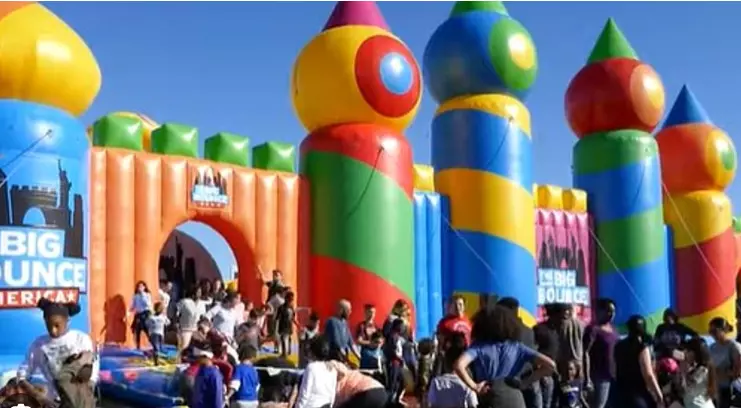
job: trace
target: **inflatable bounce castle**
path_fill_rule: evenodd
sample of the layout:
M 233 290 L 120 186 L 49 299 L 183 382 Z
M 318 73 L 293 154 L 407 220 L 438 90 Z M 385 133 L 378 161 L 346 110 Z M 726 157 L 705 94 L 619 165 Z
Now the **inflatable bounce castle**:
M 92 103 L 101 85 L 101 71 L 81 37 L 38 3 L 0 3 L 0 129 L 0 277 L 1 368 L 14 371 L 31 340 L 45 331 L 40 313 L 33 308 L 39 297 L 79 301 L 84 312 L 72 320 L 75 328 L 87 331 L 100 343 L 131 344 L 125 313 L 137 280 L 157 288 L 159 252 L 176 226 L 188 221 L 202 221 L 223 235 L 235 253 L 240 273 L 238 287 L 243 296 L 258 301 L 264 294 L 259 271 L 283 270 L 287 284 L 296 289 L 299 305 L 311 307 L 324 317 L 333 313 L 337 299 L 347 298 L 356 306 L 372 302 L 384 313 L 399 298 L 415 304 L 418 337 L 431 335 L 447 298 L 458 292 L 466 297 L 471 310 L 505 295 L 519 298 L 523 321 L 534 325 L 546 302 L 574 303 L 581 318 L 589 320 L 592 299 L 609 296 L 618 303 L 617 324 L 623 324 L 631 314 L 643 314 L 655 326 L 665 308 L 672 306 L 693 329 L 704 333 L 710 318 L 720 315 L 734 322 L 740 223 L 733 220 L 729 198 L 724 194 L 736 171 L 736 154 L 730 138 L 713 124 L 688 87 L 683 88 L 660 129 L 655 129 L 664 116 L 664 89 L 658 74 L 639 58 L 613 20 L 608 21 L 587 60 L 566 89 L 565 113 L 574 135 L 573 188 L 534 184 L 531 120 L 525 101 L 535 82 L 538 66 L 535 46 L 526 29 L 498 2 L 458 2 L 429 40 L 420 67 L 406 44 L 392 34 L 374 2 L 339 2 L 323 28 L 302 50 L 292 71 L 291 92 L 295 113 L 308 133 L 300 146 L 297 172 L 294 146 L 275 141 L 251 148 L 246 137 L 222 132 L 205 139 L 201 158 L 197 128 L 177 123 L 159 124 L 141 113 L 113 112 L 87 128 L 78 118 Z M 432 123 L 432 166 L 413 164 L 411 148 L 403 132 L 415 117 L 424 84 L 439 106 Z M 133 384 L 138 374 L 118 379 Z

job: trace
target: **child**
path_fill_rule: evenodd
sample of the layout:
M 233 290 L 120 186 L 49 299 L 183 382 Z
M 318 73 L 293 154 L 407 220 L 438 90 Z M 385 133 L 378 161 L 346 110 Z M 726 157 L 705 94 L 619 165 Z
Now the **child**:
M 37 338 L 30 346 L 26 360 L 23 365 L 27 370 L 21 368 L 18 373 L 21 386 L 25 386 L 26 379 L 39 370 L 47 382 L 47 396 L 49 400 L 54 400 L 58 397 L 63 397 L 68 391 L 74 391 L 77 397 L 75 403 L 81 407 L 94 406 L 95 402 L 93 391 L 94 384 L 97 380 L 99 367 L 95 356 L 95 348 L 89 335 L 77 330 L 69 329 L 69 319 L 80 312 L 80 307 L 75 303 L 64 304 L 51 301 L 42 297 L 37 304 L 42 311 L 48 333 Z M 76 370 L 77 384 L 71 385 L 66 381 L 63 387 L 61 383 L 62 379 L 72 369 Z
M 404 335 L 405 322 L 401 319 L 396 319 L 390 324 L 388 340 L 383 347 L 383 354 L 385 362 L 386 384 L 386 389 L 388 390 L 391 404 L 399 404 L 404 391 L 404 380 L 403 375 L 405 364 L 404 353 L 404 349 L 406 341 Z
M 278 307 L 276 314 L 276 328 L 279 339 L 278 349 L 281 356 L 285 357 L 289 355 L 292 348 L 291 340 L 294 333 L 294 326 L 298 326 L 296 319 L 296 315 L 294 301 L 296 295 L 292 292 L 286 292 L 284 303 Z
M 312 312 L 306 325 L 302 330 L 299 339 L 299 367 L 303 369 L 308 364 L 309 346 L 311 341 L 319 332 L 319 326 L 320 320 L 318 315 L 316 312 Z
M 229 385 L 229 390 L 227 394 L 227 399 L 233 399 L 232 408 L 258 408 L 258 394 L 260 385 L 257 371 L 253 365 L 253 362 L 257 355 L 257 349 L 249 345 L 240 346 L 238 353 L 240 361 L 235 370 Z
M 432 374 L 434 363 L 434 357 L 436 352 L 434 342 L 431 338 L 427 338 L 420 341 L 418 348 L 419 356 L 416 384 L 417 397 L 421 399 L 426 395 L 428 387 Z
M 566 366 L 566 372 L 562 374 L 562 380 L 557 390 L 558 394 L 558 408 L 585 408 L 589 406 L 586 402 L 582 389 L 582 381 L 579 374 L 579 366 L 577 361 L 571 359 Z
M 258 350 L 259 350 L 261 343 L 261 331 L 258 323 L 261 312 L 253 308 L 249 313 L 247 321 L 239 326 L 237 329 L 236 341 L 239 348 L 240 347 L 247 345 L 251 346 Z
M 383 353 L 382 347 L 383 343 L 383 335 L 381 331 L 376 331 L 371 335 L 370 340 L 367 346 L 361 348 L 360 355 L 361 356 L 360 363 L 360 369 L 382 371 Z
M 199 367 L 194 382 L 193 391 L 191 395 L 190 404 L 190 408 L 224 408 L 224 393 L 223 389 L 224 385 L 221 372 L 212 362 L 213 354 L 209 342 L 201 342 L 194 339 L 191 343 L 193 355 Z
M 141 334 L 146 332 L 146 322 L 151 313 L 152 301 L 150 290 L 144 281 L 139 281 L 136 284 L 134 293 L 129 311 L 134 313 L 134 318 L 131 327 L 133 333 L 137 350 L 141 348 Z
M 154 314 L 150 316 L 147 321 L 147 326 L 149 334 L 149 339 L 153 349 L 153 358 L 155 366 L 159 364 L 159 353 L 162 349 L 166 327 L 170 324 L 170 321 L 164 312 L 165 312 L 165 305 L 161 302 L 157 302 L 154 306 Z

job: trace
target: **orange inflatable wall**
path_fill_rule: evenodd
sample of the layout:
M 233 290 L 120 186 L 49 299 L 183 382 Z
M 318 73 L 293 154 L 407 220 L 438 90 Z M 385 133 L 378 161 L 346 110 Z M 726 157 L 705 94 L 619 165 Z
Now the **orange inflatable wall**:
M 249 299 L 262 300 L 265 289 L 257 272 L 259 266 L 267 275 L 276 267 L 284 272 L 286 282 L 296 290 L 298 299 L 309 290 L 297 285 L 308 280 L 299 278 L 298 265 L 306 265 L 299 258 L 305 256 L 298 248 L 308 249 L 308 243 L 298 241 L 306 239 L 308 226 L 299 224 L 299 201 L 304 182 L 297 174 L 259 170 L 223 164 L 204 160 L 119 149 L 92 148 L 90 178 L 91 186 L 89 282 L 90 287 L 91 333 L 100 341 L 129 343 L 131 338 L 125 314 L 130 304 L 136 282 L 143 279 L 155 293 L 158 286 L 158 262 L 160 251 L 172 231 L 186 221 L 198 221 L 206 224 L 222 234 L 233 250 L 240 273 L 239 291 Z M 226 178 L 229 201 L 224 208 L 203 208 L 190 204 L 191 182 L 200 166 L 209 166 Z

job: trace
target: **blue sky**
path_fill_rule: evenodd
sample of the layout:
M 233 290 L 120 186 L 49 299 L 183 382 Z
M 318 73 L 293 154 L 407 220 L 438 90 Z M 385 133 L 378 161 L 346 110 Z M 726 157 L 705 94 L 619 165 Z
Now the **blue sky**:
M 292 65 L 300 49 L 321 29 L 335 3 L 326 2 L 286 3 L 282 2 L 218 3 L 140 2 L 81 2 L 45 4 L 83 36 L 95 54 L 103 72 L 103 86 L 98 98 L 83 119 L 86 123 L 115 110 L 141 111 L 159 122 L 174 121 L 199 127 L 202 139 L 221 130 L 249 136 L 253 145 L 272 140 L 298 144 L 306 134 L 294 116 L 289 96 L 289 82 Z M 607 18 L 614 17 L 642 60 L 652 64 L 663 80 L 670 106 L 684 82 L 689 84 L 716 124 L 728 132 L 741 147 L 741 116 L 739 106 L 741 61 L 735 39 L 741 38 L 741 3 L 690 2 L 516 2 L 506 4 L 512 16 L 527 26 L 537 46 L 540 70 L 535 87 L 526 101 L 532 113 L 536 181 L 543 184 L 571 185 L 571 149 L 576 140 L 564 120 L 563 96 L 569 81 L 582 66 Z M 405 41 L 419 61 L 431 33 L 448 16 L 452 2 L 381 2 L 380 7 L 393 32 Z M 407 134 L 413 146 L 416 162 L 430 162 L 429 127 L 436 104 L 425 93 L 419 114 Z M 225 272 L 234 258 L 223 239 L 211 229 L 197 224 L 181 227 L 205 244 Z M 741 187 L 735 182 L 728 192 L 735 202 L 741 201 Z

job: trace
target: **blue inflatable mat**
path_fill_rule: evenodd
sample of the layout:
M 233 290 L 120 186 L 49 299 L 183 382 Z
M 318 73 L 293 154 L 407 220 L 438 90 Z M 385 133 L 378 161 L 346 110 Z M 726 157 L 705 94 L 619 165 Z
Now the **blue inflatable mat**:
M 105 345 L 100 350 L 100 376 L 99 387 L 103 397 L 113 399 L 144 408 L 157 408 L 182 406 L 183 402 L 179 395 L 179 378 L 180 370 L 175 363 L 176 349 L 172 347 L 166 346 L 160 356 L 160 365 L 155 366 L 151 354 L 139 350 L 110 345 Z

